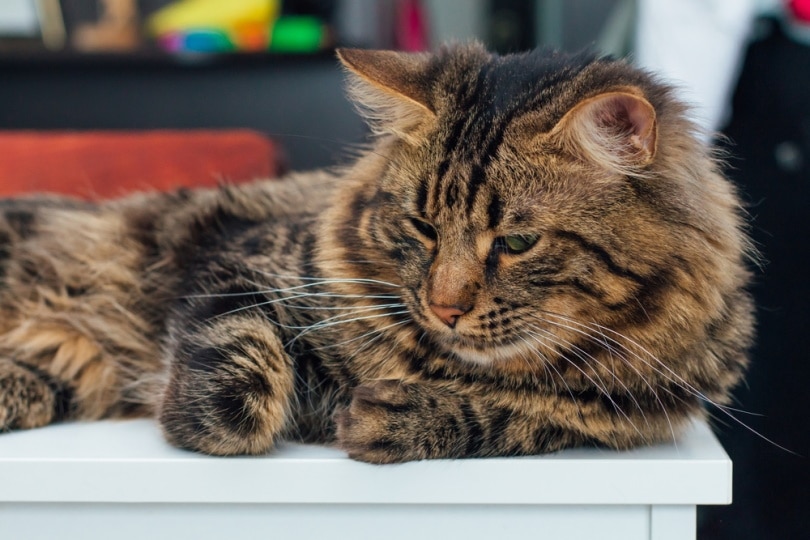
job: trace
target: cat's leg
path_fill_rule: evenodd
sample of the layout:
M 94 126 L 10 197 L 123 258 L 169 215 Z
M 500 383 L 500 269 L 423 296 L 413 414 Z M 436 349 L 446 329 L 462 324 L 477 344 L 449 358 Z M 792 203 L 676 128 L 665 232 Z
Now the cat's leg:
M 664 409 L 642 411 L 632 404 L 622 404 L 618 397 L 602 400 L 579 400 L 570 395 L 499 395 L 482 388 L 455 393 L 446 385 L 433 384 L 429 381 L 380 380 L 356 387 L 350 406 L 335 413 L 338 443 L 354 459 L 375 463 L 387 463 L 426 459 L 531 455 L 551 452 L 574 446 L 593 445 L 622 448 L 671 440 L 691 415 L 699 412 L 699 406 L 679 396 L 660 396 L 655 398 Z
M 66 418 L 71 407 L 72 389 L 66 384 L 38 368 L 5 358 L 0 358 L 0 432 L 15 429 L 23 429 L 40 427 Z
M 215 455 L 258 454 L 269 450 L 292 421 L 291 404 L 294 392 L 294 367 L 272 325 L 265 319 L 249 315 L 229 315 L 212 319 L 197 329 L 176 330 L 171 354 L 171 373 L 160 413 L 160 421 L 167 439 L 176 446 Z

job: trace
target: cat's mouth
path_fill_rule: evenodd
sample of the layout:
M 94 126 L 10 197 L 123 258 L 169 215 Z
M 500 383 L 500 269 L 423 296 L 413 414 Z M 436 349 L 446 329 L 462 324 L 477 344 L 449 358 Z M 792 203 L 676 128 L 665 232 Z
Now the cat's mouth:
M 527 355 L 525 345 L 519 342 L 513 342 L 484 348 L 457 346 L 452 348 L 453 355 L 463 361 L 480 365 L 490 365 L 513 360 L 513 359 Z
M 511 339 L 504 337 L 494 340 L 479 336 L 472 336 L 458 332 L 448 333 L 444 332 L 435 339 L 445 350 L 461 361 L 479 365 L 490 365 L 513 360 L 518 357 L 526 358 L 530 352 L 525 342 L 517 338 Z
M 421 320 L 421 325 L 433 338 L 434 343 L 460 361 L 478 365 L 490 365 L 536 355 L 530 346 L 515 332 L 505 332 L 496 337 L 487 334 L 484 328 L 488 326 L 482 321 L 491 322 L 494 316 L 492 311 L 482 314 L 478 310 L 462 315 L 453 325 L 449 325 L 434 312 L 427 307 L 427 301 L 418 301 L 419 295 L 412 290 L 413 298 L 419 306 L 417 320 Z

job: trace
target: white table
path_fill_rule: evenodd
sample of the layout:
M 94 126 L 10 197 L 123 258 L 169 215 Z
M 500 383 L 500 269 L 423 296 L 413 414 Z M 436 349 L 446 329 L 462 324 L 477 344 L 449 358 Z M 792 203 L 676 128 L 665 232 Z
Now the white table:
M 695 538 L 696 505 L 731 503 L 732 463 L 705 423 L 695 423 L 677 444 L 622 452 L 581 448 L 543 457 L 422 462 L 381 466 L 353 462 L 335 449 L 289 444 L 264 457 L 214 458 L 182 451 L 166 445 L 152 420 L 57 425 L 41 429 L 0 435 L 0 539 L 4 540 L 257 539 L 381 539 L 385 540 L 474 539 L 633 540 L 679 540 Z

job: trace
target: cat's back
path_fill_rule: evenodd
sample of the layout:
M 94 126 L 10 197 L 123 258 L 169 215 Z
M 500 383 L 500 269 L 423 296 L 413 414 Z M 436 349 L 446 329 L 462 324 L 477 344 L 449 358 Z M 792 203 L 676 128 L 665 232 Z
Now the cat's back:
M 85 418 L 151 413 L 153 405 L 143 396 L 155 390 L 134 387 L 134 381 L 160 377 L 164 370 L 160 349 L 166 330 L 166 317 L 184 291 L 207 287 L 226 270 L 239 269 L 275 244 L 265 240 L 285 238 L 290 246 L 305 234 L 330 197 L 332 178 L 328 173 L 309 173 L 278 180 L 263 180 L 237 186 L 224 185 L 214 189 L 185 189 L 164 193 L 139 193 L 118 199 L 96 203 L 49 195 L 38 195 L 0 200 L 0 363 L 9 362 L 8 370 L 20 364 L 48 372 L 56 380 L 66 382 L 81 409 L 70 413 Z M 290 248 L 287 263 L 296 252 Z
M 210 248 L 214 240 L 226 243 L 233 237 L 252 229 L 255 235 L 271 234 L 274 228 L 298 226 L 311 221 L 329 205 L 334 177 L 328 173 L 319 171 L 289 176 L 283 179 L 261 180 L 239 185 L 224 184 L 214 189 L 180 189 L 169 192 L 143 192 L 103 202 L 92 202 L 49 194 L 0 199 L 0 277 L 3 285 L 0 290 L 12 290 L 25 283 L 47 284 L 50 289 L 66 288 L 86 290 L 92 283 L 109 279 L 119 282 L 136 281 L 140 277 L 114 270 L 119 266 L 135 271 L 169 263 L 186 252 Z

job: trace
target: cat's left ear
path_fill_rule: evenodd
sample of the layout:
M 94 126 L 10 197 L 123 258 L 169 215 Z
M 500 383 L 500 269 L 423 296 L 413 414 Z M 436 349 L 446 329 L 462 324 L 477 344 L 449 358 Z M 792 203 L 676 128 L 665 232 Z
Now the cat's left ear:
M 656 155 L 658 129 L 655 109 L 643 96 L 639 90 L 632 88 L 603 93 L 583 100 L 568 111 L 550 132 L 549 136 L 560 143 L 567 149 L 589 161 L 613 170 L 631 173 L 652 163 Z
M 350 95 L 358 105 L 374 131 L 378 133 L 393 133 L 407 140 L 413 140 L 418 127 L 436 117 L 431 94 L 431 83 L 428 66 L 430 55 L 425 54 L 356 49 L 337 49 L 337 56 L 352 75 L 349 87 Z

